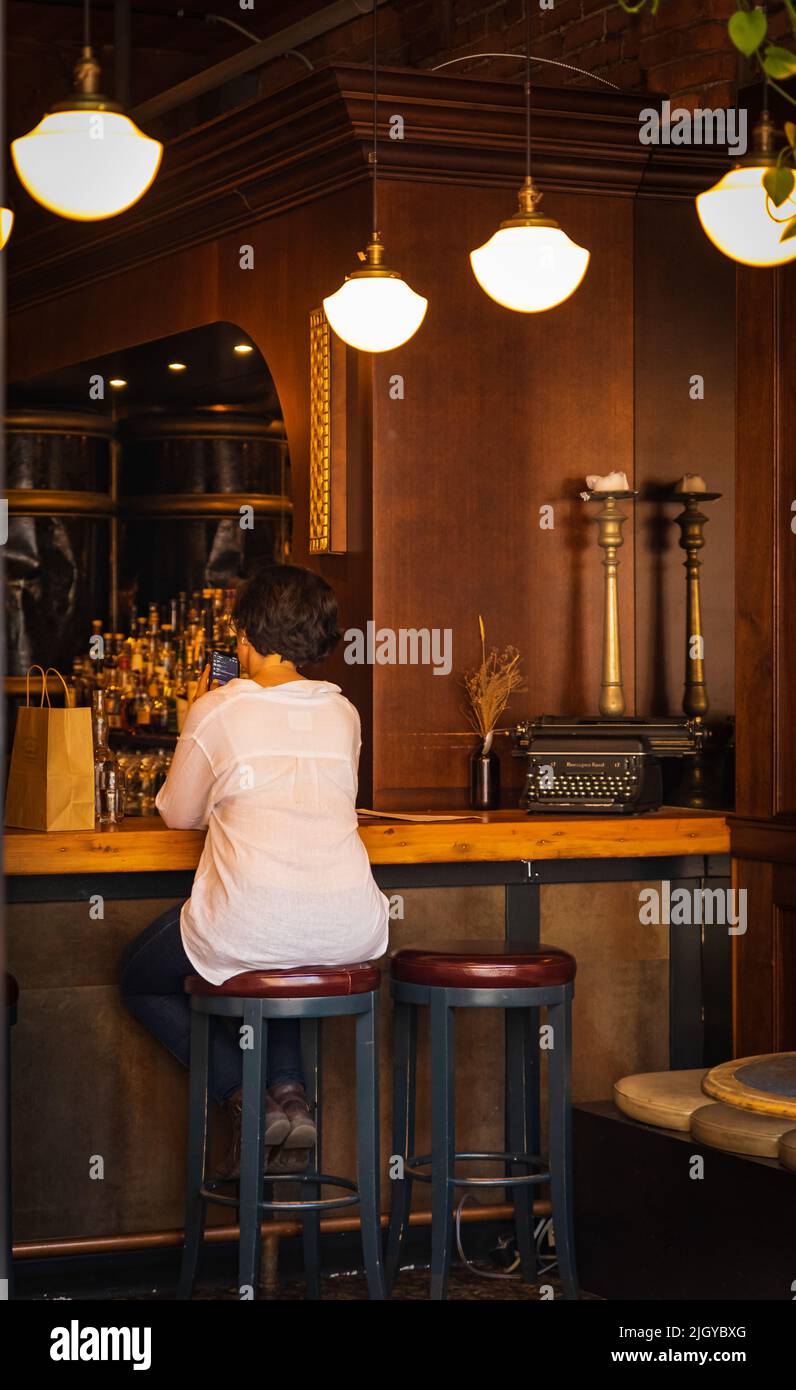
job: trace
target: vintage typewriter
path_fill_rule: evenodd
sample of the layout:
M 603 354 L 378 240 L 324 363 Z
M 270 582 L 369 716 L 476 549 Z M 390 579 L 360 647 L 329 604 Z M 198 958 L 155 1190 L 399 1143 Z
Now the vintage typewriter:
M 513 756 L 528 760 L 524 802 L 527 810 L 551 809 L 562 812 L 595 811 L 633 814 L 660 805 L 731 808 L 732 804 L 734 738 L 732 722 L 726 719 L 710 726 L 684 716 L 602 718 L 598 716 L 572 718 L 545 716 L 519 722 L 512 731 Z M 592 801 L 599 773 L 599 759 L 604 757 L 607 781 L 600 781 L 600 793 L 616 791 L 618 770 L 611 759 L 624 756 L 623 750 L 614 751 L 610 745 L 616 740 L 631 740 L 635 754 L 632 796 Z M 543 753 L 549 767 L 550 755 L 559 753 L 552 766 L 561 775 L 558 788 L 539 786 L 535 769 Z M 626 768 L 622 776 L 631 774 L 632 767 Z
M 661 764 L 652 754 L 647 739 L 636 737 L 550 735 L 534 739 L 529 751 L 515 755 L 526 756 L 528 763 L 522 803 L 527 812 L 631 814 L 658 808 L 662 800 Z
M 694 759 L 701 749 L 704 732 L 699 722 L 682 717 L 625 717 L 607 720 L 598 716 L 565 718 L 547 715 L 519 722 L 512 731 L 513 755 L 528 760 L 522 803 L 529 812 L 636 814 L 659 807 L 665 798 L 668 768 L 679 777 L 685 760 Z

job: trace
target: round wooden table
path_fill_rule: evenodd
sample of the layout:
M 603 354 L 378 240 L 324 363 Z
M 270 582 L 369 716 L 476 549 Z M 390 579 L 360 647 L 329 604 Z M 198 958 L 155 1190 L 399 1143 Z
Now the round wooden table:
M 727 1105 L 765 1115 L 792 1118 L 796 1125 L 796 1052 L 786 1052 L 736 1059 L 712 1068 L 703 1079 L 702 1087 L 706 1094 Z

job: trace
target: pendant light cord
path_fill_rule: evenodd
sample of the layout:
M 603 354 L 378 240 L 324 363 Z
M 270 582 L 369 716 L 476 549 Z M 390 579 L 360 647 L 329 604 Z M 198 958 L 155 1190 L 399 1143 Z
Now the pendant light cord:
M 378 239 L 378 23 L 377 19 L 379 0 L 373 0 L 373 24 L 372 47 L 373 83 L 373 147 L 371 156 L 372 170 L 372 228 L 374 241 Z
M 84 0 L 83 7 L 83 42 L 84 48 L 90 48 L 91 44 L 90 39 L 90 0 Z
M 525 0 L 526 22 L 526 65 L 525 88 L 526 110 L 526 182 L 530 183 L 531 175 L 531 15 L 530 0 Z
M 769 83 L 768 74 L 764 66 L 763 69 L 763 96 L 762 119 L 767 122 L 770 118 L 769 105 Z M 767 25 L 768 19 L 768 9 L 767 0 L 763 0 L 762 7 L 762 11 Z

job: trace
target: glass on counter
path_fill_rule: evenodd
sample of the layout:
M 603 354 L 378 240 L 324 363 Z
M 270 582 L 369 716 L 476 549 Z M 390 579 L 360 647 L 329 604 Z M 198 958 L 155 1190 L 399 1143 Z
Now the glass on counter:
M 127 781 L 127 814 L 131 816 L 152 816 L 156 814 L 155 799 L 166 778 L 171 763 L 172 753 L 166 750 L 141 753 L 122 753 L 118 760 Z

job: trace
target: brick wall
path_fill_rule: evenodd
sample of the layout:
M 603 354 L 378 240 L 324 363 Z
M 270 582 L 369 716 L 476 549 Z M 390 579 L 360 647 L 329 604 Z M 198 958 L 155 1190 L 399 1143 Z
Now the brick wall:
M 735 81 L 750 76 L 727 38 L 726 21 L 735 8 L 735 0 L 660 0 L 659 14 L 626 15 L 616 0 L 553 0 L 551 9 L 542 9 L 543 0 L 393 0 L 380 11 L 380 51 L 385 64 L 428 68 L 452 58 L 467 58 L 453 70 L 509 78 L 520 76 L 525 42 L 525 3 L 531 6 L 533 55 L 535 81 L 543 84 L 596 86 L 597 76 L 623 89 L 668 94 L 684 106 L 732 104 Z M 10 0 L 8 20 L 8 133 L 11 138 L 32 125 L 51 102 L 64 97 L 79 41 L 77 10 Z M 144 5 L 133 13 L 133 96 L 138 102 L 239 50 L 245 43 L 225 26 L 203 24 L 187 9 L 183 21 Z M 173 135 L 254 94 L 279 90 L 305 71 L 297 57 L 283 57 L 224 93 L 214 93 L 169 117 L 163 133 Z M 303 47 L 302 54 L 317 68 L 340 62 L 370 63 L 372 16 L 369 11 Z M 298 7 L 255 0 L 254 9 L 242 11 L 236 0 L 220 0 L 214 8 L 263 37 L 327 0 L 303 0 Z M 107 77 L 113 73 L 112 13 L 99 9 L 94 17 L 95 39 Z M 772 35 L 787 34 L 787 15 L 779 8 L 770 22 Z M 477 56 L 491 51 L 516 55 L 494 59 Z M 360 0 L 366 12 L 371 0 Z
M 613 83 L 623 91 L 642 90 L 667 94 L 685 106 L 730 105 L 739 74 L 738 59 L 726 33 L 726 21 L 736 8 L 735 0 L 660 0 L 659 14 L 628 15 L 615 0 L 555 0 L 552 9 L 542 9 L 540 0 L 395 0 L 380 16 L 380 50 L 386 64 L 430 67 L 454 57 L 491 52 L 518 54 L 518 58 L 477 58 L 457 64 L 455 72 L 477 71 L 489 76 L 511 78 L 520 75 L 525 42 L 525 3 L 531 3 L 532 55 L 541 60 L 533 68 L 534 81 L 545 84 L 595 86 L 595 75 Z M 303 52 L 318 66 L 341 61 L 369 62 L 372 18 L 368 14 L 306 46 Z M 270 90 L 291 79 L 295 72 L 295 61 L 286 58 L 262 74 L 263 89 Z M 586 73 L 551 65 L 556 60 Z

